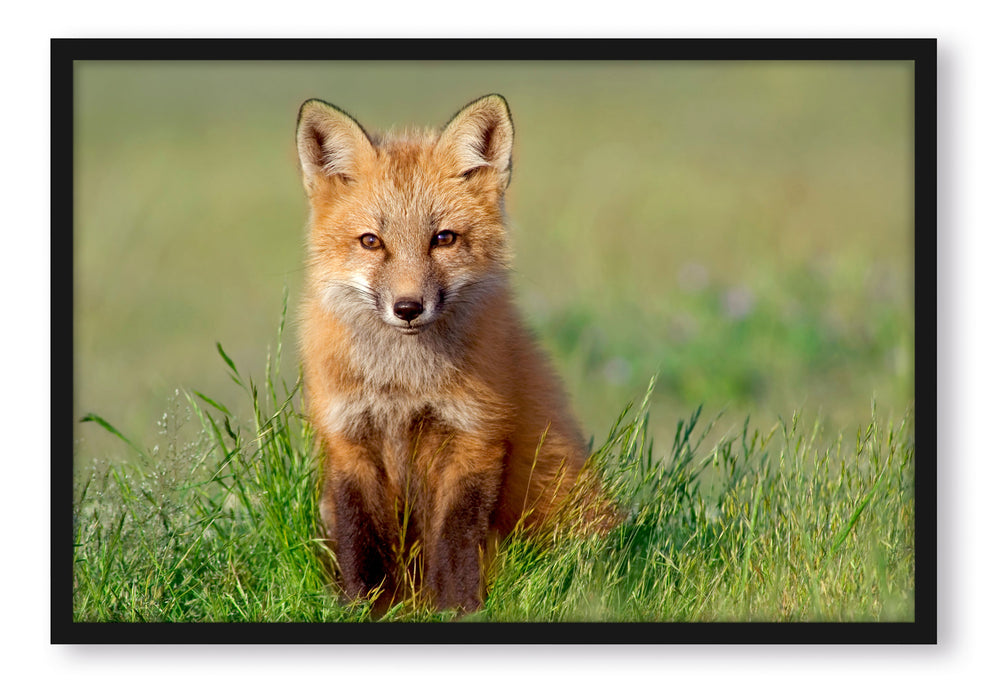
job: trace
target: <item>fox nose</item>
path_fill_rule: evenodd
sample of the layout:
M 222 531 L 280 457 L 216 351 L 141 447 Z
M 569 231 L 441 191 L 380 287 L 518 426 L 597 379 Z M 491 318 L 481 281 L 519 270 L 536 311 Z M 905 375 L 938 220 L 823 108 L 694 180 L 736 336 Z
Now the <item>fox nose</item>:
M 393 311 L 395 315 L 403 321 L 410 322 L 422 314 L 423 310 L 423 306 L 420 301 L 412 299 L 398 299 L 393 306 Z

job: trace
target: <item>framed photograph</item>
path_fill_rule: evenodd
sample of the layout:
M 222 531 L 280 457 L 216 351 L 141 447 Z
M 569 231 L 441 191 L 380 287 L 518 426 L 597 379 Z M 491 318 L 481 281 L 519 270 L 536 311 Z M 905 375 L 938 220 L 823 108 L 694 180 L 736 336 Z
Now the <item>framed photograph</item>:
M 935 40 L 52 40 L 52 285 L 71 278 L 72 304 L 53 309 L 53 386 L 73 387 L 52 397 L 52 643 L 935 643 Z

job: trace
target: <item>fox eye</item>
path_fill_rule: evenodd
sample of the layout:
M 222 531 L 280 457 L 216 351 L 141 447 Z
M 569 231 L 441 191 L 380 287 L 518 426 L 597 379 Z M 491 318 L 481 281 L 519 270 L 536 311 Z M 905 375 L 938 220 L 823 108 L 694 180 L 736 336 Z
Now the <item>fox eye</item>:
M 435 247 L 440 246 L 448 246 L 453 244 L 457 238 L 457 234 L 455 232 L 448 230 L 442 230 L 433 236 L 431 243 L 431 245 Z
M 360 236 L 359 240 L 362 246 L 366 249 L 377 249 L 382 247 L 382 241 L 375 235 L 370 233 L 366 233 Z

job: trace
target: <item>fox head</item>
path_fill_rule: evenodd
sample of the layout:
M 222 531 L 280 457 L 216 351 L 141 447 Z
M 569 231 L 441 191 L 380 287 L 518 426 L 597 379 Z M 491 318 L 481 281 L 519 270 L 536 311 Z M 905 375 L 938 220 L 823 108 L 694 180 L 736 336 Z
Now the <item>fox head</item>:
M 310 204 L 309 263 L 313 288 L 328 309 L 352 324 L 367 324 L 370 315 L 398 334 L 418 335 L 484 296 L 485 289 L 503 280 L 509 255 L 503 219 L 503 198 L 510 179 L 513 126 L 505 99 L 491 94 L 464 106 L 440 132 L 423 131 L 372 137 L 353 118 L 335 106 L 319 100 L 308 100 L 300 108 L 296 136 L 303 182 Z

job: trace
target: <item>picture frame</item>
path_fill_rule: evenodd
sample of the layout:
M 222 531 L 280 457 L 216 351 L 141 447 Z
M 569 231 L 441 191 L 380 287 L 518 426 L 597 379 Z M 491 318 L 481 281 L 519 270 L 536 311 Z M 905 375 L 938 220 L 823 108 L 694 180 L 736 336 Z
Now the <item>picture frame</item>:
M 78 67 L 87 63 L 204 62 L 416 62 L 591 62 L 640 64 L 662 62 L 836 62 L 851 66 L 865 62 L 897 62 L 913 66 L 913 104 L 909 110 L 913 127 L 914 391 L 915 567 L 913 621 L 841 622 L 807 621 L 603 622 L 326 622 L 85 622 L 75 619 L 73 607 L 75 541 L 67 538 L 73 522 L 74 485 L 64 477 L 65 463 L 76 464 L 74 440 L 80 408 L 56 391 L 58 386 L 77 386 L 75 303 L 52 308 L 52 606 L 51 640 L 53 644 L 325 643 L 452 644 L 767 644 L 932 644 L 936 642 L 935 292 L 936 200 L 936 42 L 932 39 L 886 39 L 686 40 L 504 39 L 425 40 L 53 39 L 51 44 L 52 240 L 60 243 L 52 260 L 53 291 L 66 279 L 76 280 L 78 181 L 65 156 L 78 153 L 78 110 L 65 107 L 79 104 Z

